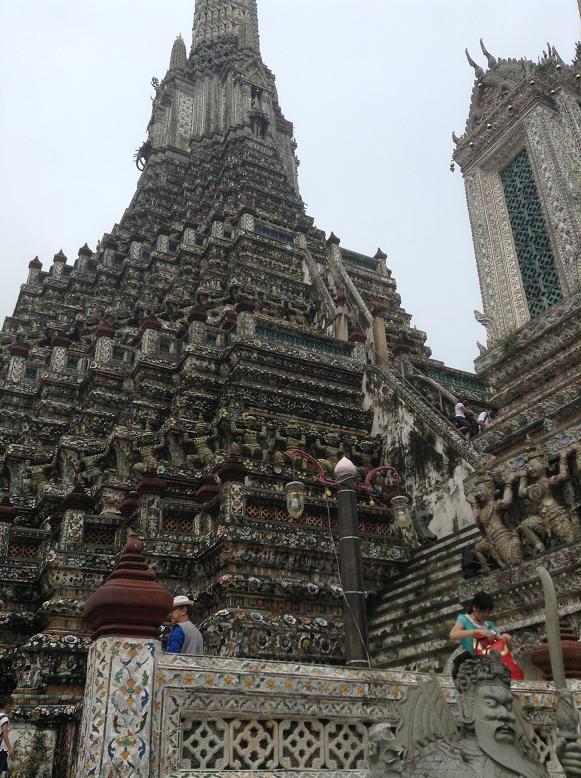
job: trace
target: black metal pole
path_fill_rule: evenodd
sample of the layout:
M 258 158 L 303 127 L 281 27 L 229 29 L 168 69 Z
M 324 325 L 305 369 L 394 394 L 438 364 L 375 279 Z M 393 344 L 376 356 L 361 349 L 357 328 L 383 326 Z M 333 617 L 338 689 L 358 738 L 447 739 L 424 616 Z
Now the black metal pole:
M 348 477 L 340 480 L 337 490 L 341 582 L 344 598 L 344 612 L 346 664 L 353 667 L 369 667 L 368 650 L 368 636 L 366 602 L 363 580 L 361 548 L 361 541 L 358 522 L 357 503 L 354 478 Z

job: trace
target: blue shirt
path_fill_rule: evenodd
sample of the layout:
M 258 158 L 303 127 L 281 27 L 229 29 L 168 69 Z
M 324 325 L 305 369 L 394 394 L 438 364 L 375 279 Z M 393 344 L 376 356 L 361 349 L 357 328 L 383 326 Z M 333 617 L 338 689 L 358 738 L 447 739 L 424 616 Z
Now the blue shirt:
M 475 623 L 472 620 L 468 614 L 462 613 L 457 616 L 456 623 L 460 624 L 463 630 L 486 629 L 496 632 L 498 631 L 492 621 L 484 621 L 484 627 L 480 627 Z M 460 645 L 464 651 L 474 654 L 473 640 L 472 636 L 461 640 Z
M 178 654 L 181 653 L 185 640 L 185 634 L 179 623 L 172 628 L 167 644 L 166 653 L 174 653 Z

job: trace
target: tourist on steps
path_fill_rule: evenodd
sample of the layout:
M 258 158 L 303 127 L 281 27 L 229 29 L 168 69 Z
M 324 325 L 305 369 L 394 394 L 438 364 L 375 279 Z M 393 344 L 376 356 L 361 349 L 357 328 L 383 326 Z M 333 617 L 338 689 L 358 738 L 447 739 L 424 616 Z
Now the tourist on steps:
M 173 607 L 170 613 L 170 619 L 173 625 L 169 638 L 166 653 L 200 656 L 204 654 L 203 645 L 203 639 L 199 630 L 191 621 L 193 603 L 187 596 L 179 595 L 174 598 Z
M 490 619 L 494 609 L 494 601 L 491 594 L 484 592 L 477 592 L 467 612 L 458 615 L 449 635 L 450 639 L 459 643 L 463 651 L 454 661 L 453 678 L 457 674 L 460 664 L 466 659 L 475 655 L 483 655 L 493 651 L 498 651 L 501 656 L 501 660 L 511 671 L 512 680 L 522 680 L 524 676 L 523 672 L 511 655 L 512 647 L 512 639 L 509 633 L 501 633 Z
M 477 420 L 479 431 L 482 432 L 490 426 L 492 425 L 493 421 L 492 417 L 493 409 L 488 405 L 485 410 L 480 413 Z
M 467 401 L 463 398 L 459 398 L 455 406 L 454 415 L 455 413 L 454 421 L 456 426 L 468 441 L 477 434 L 478 430 L 469 415 L 469 411 Z

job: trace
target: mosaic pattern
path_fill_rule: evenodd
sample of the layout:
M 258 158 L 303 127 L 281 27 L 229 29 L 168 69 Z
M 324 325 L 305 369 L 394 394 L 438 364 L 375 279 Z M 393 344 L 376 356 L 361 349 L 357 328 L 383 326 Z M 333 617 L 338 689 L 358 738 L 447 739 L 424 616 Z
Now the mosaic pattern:
M 280 330 L 274 330 L 261 326 L 257 326 L 255 331 L 256 337 L 264 337 L 268 339 L 298 347 L 319 352 L 347 357 L 351 357 L 351 347 L 346 345 L 342 345 L 337 342 L 331 343 L 306 337 L 302 335 L 298 335 Z
M 581 235 L 581 210 L 578 205 L 581 194 L 581 167 L 579 149 L 581 133 L 578 98 L 563 91 L 558 98 L 561 122 L 555 123 L 553 110 L 545 107 L 531 115 L 527 130 L 531 159 L 539 186 L 541 196 L 547 212 L 547 221 L 551 228 L 551 233 L 558 258 L 563 297 L 579 288 L 581 267 L 578 260 Z
M 511 228 L 503 193 L 502 183 L 498 173 L 477 169 L 466 175 L 465 181 L 472 233 L 475 249 L 485 317 L 484 322 L 487 329 L 489 341 L 492 342 L 513 328 L 523 326 L 529 318 L 525 296 L 518 267 L 518 262 L 512 237 Z
M 519 262 L 525 292 L 531 317 L 538 315 L 561 299 L 561 289 L 542 209 L 527 151 L 523 150 L 517 156 L 502 172 L 501 176 Z
M 107 778 L 114 775 L 118 778 L 146 778 L 150 775 L 149 768 L 151 741 L 151 717 L 155 651 L 159 644 L 154 641 L 136 640 L 117 638 L 102 638 L 92 645 L 89 654 L 87 680 L 77 774 L 77 778 Z

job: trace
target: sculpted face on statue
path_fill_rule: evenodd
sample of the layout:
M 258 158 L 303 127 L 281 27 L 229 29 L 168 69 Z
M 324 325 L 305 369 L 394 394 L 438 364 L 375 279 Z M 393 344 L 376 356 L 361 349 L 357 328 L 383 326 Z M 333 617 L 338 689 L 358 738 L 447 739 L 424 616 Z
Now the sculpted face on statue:
M 527 473 L 532 479 L 536 480 L 546 475 L 546 469 L 547 465 L 542 459 L 538 457 L 534 457 L 529 460 L 527 464 Z
M 493 500 L 495 491 L 495 486 L 493 481 L 486 479 L 482 479 L 476 484 L 475 489 L 476 496 L 479 498 L 482 503 L 487 503 Z
M 533 732 L 511 690 L 510 672 L 495 651 L 491 654 L 468 659 L 461 664 L 455 680 L 461 725 L 453 717 L 435 675 L 408 689 L 400 710 L 400 719 L 394 735 L 392 726 L 386 722 L 375 725 L 369 732 L 369 771 L 373 778 L 494 778 L 548 778 L 549 774 L 540 759 L 534 744 Z M 557 711 L 557 723 L 561 741 L 557 748 L 557 755 L 567 778 L 581 778 L 581 741 L 560 733 L 576 733 L 577 723 L 573 698 L 570 694 Z
M 513 746 L 516 739 L 515 723 L 516 719 L 512 711 L 513 698 L 509 690 L 503 686 L 490 684 L 478 687 L 475 693 L 474 706 L 474 730 L 480 746 L 489 754 L 500 746 L 508 745 Z
M 478 747 L 497 767 L 497 774 L 511 776 L 515 775 L 524 778 L 537 778 L 546 774 L 531 749 L 526 749 L 522 729 L 513 710 L 513 696 L 510 690 L 510 672 L 494 657 L 483 657 L 465 662 L 458 673 L 457 684 L 460 693 L 459 704 L 466 735 L 469 741 L 474 736 Z

